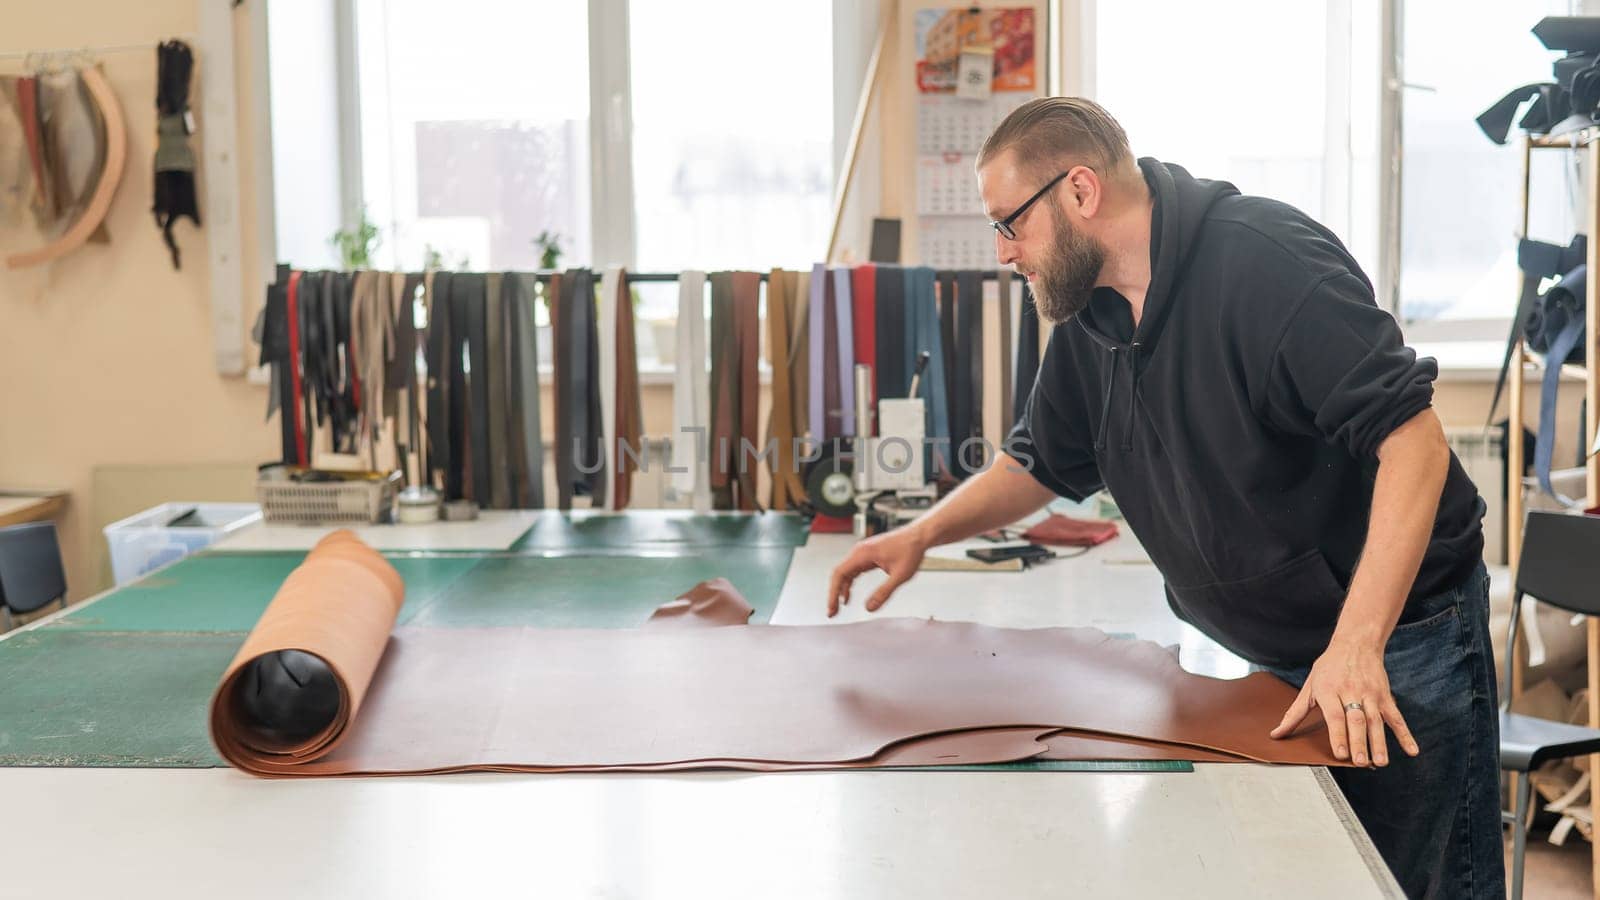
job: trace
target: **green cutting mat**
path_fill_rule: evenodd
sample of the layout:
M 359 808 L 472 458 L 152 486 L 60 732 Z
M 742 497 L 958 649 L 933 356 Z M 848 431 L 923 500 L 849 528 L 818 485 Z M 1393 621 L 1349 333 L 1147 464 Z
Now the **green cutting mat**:
M 642 624 L 656 607 L 673 599 L 701 581 L 719 576 L 729 579 L 755 610 L 751 623 L 768 622 L 780 594 L 792 554 L 789 547 L 722 547 L 657 557 L 598 556 L 514 556 L 486 558 L 417 611 L 410 624 L 425 627 L 481 627 L 526 626 L 550 628 L 626 628 Z
M 281 584 L 306 555 L 297 553 L 211 553 L 190 557 L 121 589 L 50 624 L 47 630 L 77 630 L 183 632 L 249 632 Z M 480 563 L 476 557 L 455 556 L 422 558 L 389 557 L 406 584 L 406 600 L 398 620 L 406 625 L 418 609 L 435 599 L 442 589 Z
M 207 738 L 206 715 L 209 698 L 228 663 L 284 579 L 303 558 L 303 553 L 209 553 L 191 557 L 39 628 L 0 640 L 0 766 L 205 767 L 220 765 Z M 617 547 L 603 549 L 604 556 L 389 556 L 408 585 L 401 623 L 429 626 L 633 627 L 643 623 L 653 609 L 708 577 L 728 577 L 758 610 L 751 621 L 769 621 L 793 552 L 789 546 L 666 548 L 656 557 L 619 556 Z
M 798 547 L 805 543 L 808 533 L 806 520 L 794 513 L 736 514 L 688 514 L 672 511 L 631 511 L 624 515 L 601 515 L 548 511 L 541 514 L 531 529 L 512 546 L 512 550 L 555 550 L 679 546 L 686 547 L 755 546 Z
M 208 699 L 245 636 L 241 633 L 181 634 L 52 631 L 41 629 L 0 640 L 0 763 L 5 766 L 106 767 L 210 767 L 224 765 L 211 748 L 207 728 Z

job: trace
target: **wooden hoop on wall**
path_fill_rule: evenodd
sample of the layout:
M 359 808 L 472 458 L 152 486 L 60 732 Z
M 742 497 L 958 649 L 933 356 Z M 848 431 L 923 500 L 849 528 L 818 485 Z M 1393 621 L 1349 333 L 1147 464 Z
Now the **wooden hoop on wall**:
M 60 257 L 82 245 L 106 218 L 111 202 L 122 176 L 127 154 L 126 122 L 121 108 L 108 82 L 97 68 L 87 66 L 81 70 L 81 76 L 103 119 L 107 134 L 107 152 L 105 166 L 91 199 L 82 215 L 60 236 L 50 243 L 36 249 L 8 256 L 5 261 L 8 268 L 15 269 L 38 265 Z

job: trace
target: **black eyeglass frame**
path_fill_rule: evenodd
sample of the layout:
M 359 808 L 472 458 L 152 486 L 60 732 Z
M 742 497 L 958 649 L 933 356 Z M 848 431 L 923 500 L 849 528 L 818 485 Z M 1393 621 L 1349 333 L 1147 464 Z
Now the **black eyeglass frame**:
M 1008 240 L 1017 240 L 1017 235 L 1012 224 L 1027 212 L 1026 211 L 1061 181 L 1069 176 L 1075 170 L 1069 169 L 1053 178 L 1008 216 L 1001 220 L 988 222 L 990 226 L 996 230 L 1000 235 Z

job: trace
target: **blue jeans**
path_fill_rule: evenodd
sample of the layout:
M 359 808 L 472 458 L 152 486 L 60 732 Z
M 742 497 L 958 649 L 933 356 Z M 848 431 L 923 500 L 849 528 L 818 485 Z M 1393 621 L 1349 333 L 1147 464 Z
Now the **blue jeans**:
M 1499 785 L 1497 692 L 1488 624 L 1488 574 L 1481 565 L 1458 587 L 1425 599 L 1417 616 L 1396 628 L 1385 650 L 1385 664 L 1394 699 L 1422 752 L 1415 758 L 1405 755 L 1387 728 L 1389 766 L 1375 769 L 1335 768 L 1331 772 L 1408 897 L 1471 898 L 1505 898 L 1505 882 Z M 1291 670 L 1269 669 L 1289 683 L 1300 688 L 1310 667 Z

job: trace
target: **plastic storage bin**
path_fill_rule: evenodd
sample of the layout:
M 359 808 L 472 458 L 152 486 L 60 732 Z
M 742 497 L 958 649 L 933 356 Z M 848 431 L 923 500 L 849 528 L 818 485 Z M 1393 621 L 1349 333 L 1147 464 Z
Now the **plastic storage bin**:
M 260 506 L 250 503 L 191 503 L 174 502 L 162 504 L 106 526 L 104 532 L 109 550 L 114 580 L 119 587 L 154 569 L 187 556 L 231 533 L 261 520 Z

